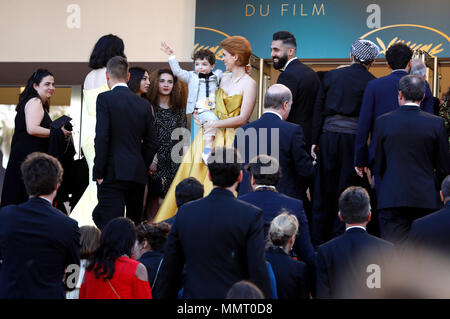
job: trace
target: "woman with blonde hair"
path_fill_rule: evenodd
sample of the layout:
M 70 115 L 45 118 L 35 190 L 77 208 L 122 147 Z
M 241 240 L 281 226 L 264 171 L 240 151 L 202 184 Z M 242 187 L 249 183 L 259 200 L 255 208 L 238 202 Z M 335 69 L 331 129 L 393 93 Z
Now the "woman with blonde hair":
M 212 188 L 212 183 L 208 178 L 208 170 L 202 159 L 203 143 L 203 133 L 218 128 L 214 143 L 214 147 L 223 146 L 232 146 L 234 140 L 236 129 L 248 123 L 256 102 L 257 91 L 256 87 L 256 83 L 249 75 L 246 70 L 252 52 L 250 43 L 246 38 L 239 36 L 232 36 L 222 41 L 221 44 L 223 54 L 222 59 L 228 72 L 224 74 L 219 87 L 216 93 L 215 109 L 214 111 L 219 120 L 206 122 L 196 136 L 189 149 L 182 159 L 181 164 L 154 221 L 158 222 L 172 217 L 176 213 L 175 188 L 179 182 L 188 177 L 194 177 L 204 185 L 205 189 L 205 196 L 208 195 Z
M 290 252 L 294 244 L 298 230 L 298 221 L 296 216 L 283 212 L 273 219 L 270 225 L 269 232 L 269 245 L 266 252 L 267 261 L 271 264 L 275 275 L 277 287 L 277 294 L 279 299 L 305 299 L 309 297 L 309 292 L 307 272 L 307 267 L 305 263 L 294 259 L 290 256 Z

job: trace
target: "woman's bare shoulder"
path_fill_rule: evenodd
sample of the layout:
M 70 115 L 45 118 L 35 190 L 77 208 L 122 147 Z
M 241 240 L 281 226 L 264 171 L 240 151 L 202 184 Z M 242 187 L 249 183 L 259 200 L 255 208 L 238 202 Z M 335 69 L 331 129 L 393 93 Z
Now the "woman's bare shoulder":
M 29 99 L 25 105 L 25 109 L 35 108 L 38 107 L 42 107 L 42 103 L 41 99 L 37 97 L 32 97 L 34 98 Z

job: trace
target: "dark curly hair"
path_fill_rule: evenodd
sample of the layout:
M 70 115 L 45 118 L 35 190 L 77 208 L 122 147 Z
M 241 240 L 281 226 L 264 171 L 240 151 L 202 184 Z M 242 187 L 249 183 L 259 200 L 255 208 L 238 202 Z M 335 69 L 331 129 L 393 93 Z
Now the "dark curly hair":
M 141 82 L 145 74 L 145 72 L 150 73 L 146 69 L 139 67 L 133 67 L 129 69 L 130 76 L 129 80 L 127 84 L 129 88 L 132 92 L 136 93 L 138 92 L 140 88 Z
M 159 81 L 162 74 L 169 74 L 173 77 L 174 81 L 173 89 L 170 94 L 170 99 L 169 101 L 170 107 L 177 108 L 183 108 L 186 106 L 187 98 L 187 94 L 186 85 L 175 77 L 173 73 L 170 69 L 158 69 L 151 73 L 150 78 L 150 86 L 149 91 L 147 97 L 152 106 L 155 108 L 159 105 Z
M 117 36 L 110 34 L 102 36 L 95 45 L 93 50 L 90 56 L 89 63 L 89 67 L 93 69 L 98 69 L 102 68 L 106 66 L 109 59 L 115 56 L 120 56 L 126 58 L 124 51 L 124 43 L 122 39 Z
M 44 77 L 49 76 L 54 76 L 51 72 L 46 69 L 37 69 L 31 76 L 28 80 L 24 90 L 19 96 L 19 101 L 16 107 L 16 112 L 23 106 L 32 98 L 38 98 L 42 101 L 44 109 L 49 113 L 49 108 L 50 104 L 49 101 L 43 102 L 36 90 L 35 90 L 33 85 L 35 84 L 39 86 Z
M 113 277 L 115 269 L 115 263 L 116 259 L 124 255 L 132 256 L 132 249 L 135 243 L 136 239 L 135 225 L 129 218 L 118 217 L 110 221 L 103 230 L 100 239 L 100 243 L 94 254 L 92 261 L 87 268 L 88 271 L 93 271 L 96 278 L 99 279 L 102 275 L 104 280 L 110 279 Z
M 198 59 L 201 60 L 206 59 L 210 64 L 211 65 L 215 65 L 216 62 L 215 53 L 208 49 L 200 49 L 196 51 L 195 51 L 192 57 L 192 58 L 194 62 Z
M 166 242 L 171 229 L 171 227 L 168 223 L 164 222 L 158 223 L 152 223 L 147 221 L 143 221 L 140 225 L 136 227 L 137 239 L 139 243 L 146 241 L 150 244 L 151 250 L 154 251 L 163 253 Z

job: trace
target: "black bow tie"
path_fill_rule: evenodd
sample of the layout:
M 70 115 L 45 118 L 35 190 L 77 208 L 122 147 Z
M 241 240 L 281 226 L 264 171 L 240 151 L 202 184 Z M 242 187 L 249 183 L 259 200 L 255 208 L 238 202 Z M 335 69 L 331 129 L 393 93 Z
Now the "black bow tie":
M 213 73 L 211 72 L 207 74 L 201 73 L 199 73 L 199 78 L 203 78 L 207 79 L 213 75 Z

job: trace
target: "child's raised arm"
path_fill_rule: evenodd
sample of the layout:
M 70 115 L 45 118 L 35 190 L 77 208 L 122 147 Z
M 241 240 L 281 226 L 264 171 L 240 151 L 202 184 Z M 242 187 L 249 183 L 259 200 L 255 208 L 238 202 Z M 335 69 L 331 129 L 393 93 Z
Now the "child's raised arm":
M 174 50 L 169 44 L 164 41 L 161 42 L 161 47 L 160 49 L 168 55 L 171 56 L 169 55 L 174 55 Z
M 161 44 L 161 50 L 167 54 L 169 55 L 169 57 L 168 61 L 171 69 L 175 76 L 180 80 L 187 83 L 189 82 L 191 77 L 193 73 L 182 69 L 179 64 L 174 53 L 174 49 L 164 41 L 162 41 Z

